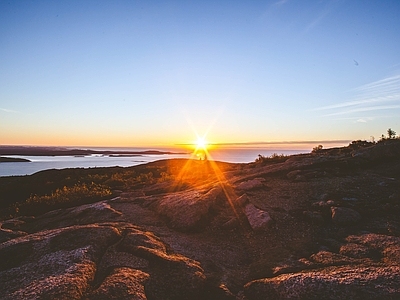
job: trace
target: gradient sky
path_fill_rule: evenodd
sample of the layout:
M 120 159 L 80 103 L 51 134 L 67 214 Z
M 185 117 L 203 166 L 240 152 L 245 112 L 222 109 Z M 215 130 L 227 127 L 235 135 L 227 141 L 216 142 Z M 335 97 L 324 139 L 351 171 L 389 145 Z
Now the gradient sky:
M 215 143 L 230 143 L 369 139 L 373 135 L 377 140 L 389 127 L 400 133 L 400 1 L 358 1 L 354 0 L 320 1 L 228 1 L 0 1 L 0 144 L 88 146 L 149 146 L 188 143 L 196 139 L 196 133 Z

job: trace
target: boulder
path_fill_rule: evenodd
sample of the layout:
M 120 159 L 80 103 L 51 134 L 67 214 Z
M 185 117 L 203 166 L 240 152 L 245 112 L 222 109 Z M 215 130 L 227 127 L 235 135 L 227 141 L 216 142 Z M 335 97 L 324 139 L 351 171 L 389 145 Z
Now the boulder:
M 104 224 L 76 226 L 50 230 L 24 236 L 0 244 L 0 281 L 1 299 L 135 299 L 139 300 L 148 298 L 156 300 L 179 299 L 204 299 L 204 293 L 207 289 L 204 272 L 199 263 L 184 256 L 170 253 L 167 246 L 152 233 L 139 230 L 128 224 L 124 225 L 117 223 L 104 223 Z
M 354 258 L 366 258 L 370 257 L 370 251 L 368 247 L 359 244 L 353 243 L 347 243 L 349 244 L 342 245 L 340 248 L 339 252 L 342 256 L 343 255 Z
M 245 285 L 245 296 L 250 300 L 279 299 L 398 299 L 400 296 L 400 266 L 374 267 L 354 267 L 344 266 L 328 268 L 321 271 L 310 271 L 292 274 L 284 274 L 276 277 L 257 280 L 251 282 Z
M 169 225 L 174 228 L 183 231 L 196 231 L 202 228 L 207 223 L 209 216 L 209 209 L 216 203 L 217 199 L 222 192 L 221 187 L 216 187 L 206 190 L 197 190 L 195 189 L 191 191 L 180 192 L 169 194 L 158 200 L 154 206 L 157 213 L 162 216 L 166 217 L 169 222 Z
M 356 211 L 350 208 L 342 207 L 331 207 L 332 218 L 332 222 L 337 225 L 350 225 L 355 224 L 360 221 L 361 217 L 359 213 Z
M 327 251 L 319 251 L 318 253 L 311 255 L 310 260 L 314 261 L 312 262 L 318 263 L 324 266 L 335 266 L 353 264 L 359 264 L 365 262 L 365 261 L 354 258 L 349 257 L 339 254 Z
M 238 190 L 247 191 L 256 189 L 261 188 L 264 186 L 264 179 L 262 178 L 255 178 L 255 179 L 244 181 L 240 183 L 237 187 Z
M 378 253 L 384 262 L 391 264 L 395 264 L 400 265 L 400 237 L 391 236 L 369 233 L 368 234 L 358 235 L 351 235 L 345 239 L 350 243 L 354 243 L 368 248 L 370 252 L 374 253 Z
M 116 268 L 107 276 L 98 289 L 97 289 L 91 294 L 89 299 L 98 300 L 121 299 L 143 300 L 147 299 L 145 292 L 144 286 L 149 278 L 149 274 L 143 272 L 139 270 L 135 270 L 130 268 Z
M 114 228 L 91 225 L 89 226 L 77 226 L 45 231 L 35 234 L 28 235 L 5 242 L 0 245 L 0 254 L 2 258 L 0 268 L 0 289 L 2 293 L 2 299 L 81 299 L 83 295 L 88 289 L 95 276 L 96 264 L 108 245 L 114 243 L 119 237 L 119 232 Z
M 250 203 L 245 206 L 244 212 L 251 227 L 254 231 L 261 231 L 266 229 L 270 227 L 272 220 L 268 212 L 260 209 L 254 206 L 254 205 Z
M 59 209 L 52 211 L 46 213 L 31 220 L 29 220 L 18 226 L 23 230 L 30 232 L 35 232 L 46 229 L 53 228 L 59 228 L 77 225 L 84 225 L 94 223 L 100 223 L 111 220 L 114 221 L 119 219 L 122 214 L 118 211 L 113 209 L 107 201 L 102 201 L 94 203 L 82 205 L 75 207 L 63 209 Z

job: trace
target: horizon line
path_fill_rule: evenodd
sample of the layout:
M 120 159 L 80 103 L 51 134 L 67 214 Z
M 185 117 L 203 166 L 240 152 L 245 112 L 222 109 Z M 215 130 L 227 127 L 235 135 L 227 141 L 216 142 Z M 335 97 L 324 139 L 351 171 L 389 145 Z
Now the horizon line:
M 304 144 L 308 145 L 317 144 L 347 144 L 352 142 L 352 140 L 346 140 L 320 140 L 288 141 L 272 141 L 238 142 L 233 142 L 211 143 L 206 143 L 211 146 L 246 146 L 269 145 L 297 145 Z M 21 144 L 0 144 L 0 147 L 50 147 L 55 148 L 59 147 L 66 148 L 125 148 L 160 148 L 182 146 L 192 146 L 197 143 L 191 142 L 189 143 L 179 143 L 167 145 L 150 145 L 146 146 L 142 145 L 134 146 L 117 146 L 113 145 L 103 146 L 94 146 L 96 145 L 88 146 L 82 146 L 73 145 L 75 146 L 63 145 L 43 145 Z
M 353 140 L 307 140 L 303 141 L 274 141 L 246 142 L 235 142 L 213 143 L 207 143 L 208 145 L 215 146 L 233 146 L 237 145 L 239 146 L 244 145 L 242 146 L 261 145 L 278 145 L 285 144 L 283 145 L 300 144 L 323 144 L 323 143 L 327 144 L 340 143 L 340 144 L 345 143 L 349 143 Z M 195 145 L 195 143 L 180 143 L 174 145 L 180 146 L 184 146 Z

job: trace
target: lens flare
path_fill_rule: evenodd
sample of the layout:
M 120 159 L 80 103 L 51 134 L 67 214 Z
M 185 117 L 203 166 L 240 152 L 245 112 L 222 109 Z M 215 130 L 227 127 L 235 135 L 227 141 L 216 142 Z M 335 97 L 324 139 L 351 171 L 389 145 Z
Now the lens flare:
M 203 150 L 207 149 L 208 144 L 204 138 L 199 137 L 196 142 L 196 147 L 197 149 L 201 149 Z

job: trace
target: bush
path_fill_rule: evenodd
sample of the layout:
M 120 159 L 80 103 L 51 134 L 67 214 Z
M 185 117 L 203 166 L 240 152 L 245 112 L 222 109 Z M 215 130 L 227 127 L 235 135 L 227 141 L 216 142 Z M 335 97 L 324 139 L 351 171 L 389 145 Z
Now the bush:
M 273 154 L 267 157 L 260 154 L 259 154 L 257 159 L 256 157 L 255 163 L 259 164 L 274 163 L 283 162 L 287 160 L 288 158 L 288 156 L 281 154 L 273 153 Z
M 77 205 L 88 203 L 100 200 L 104 197 L 112 195 L 111 191 L 108 187 L 91 182 L 91 184 L 81 183 L 76 184 L 70 187 L 65 186 L 57 189 L 49 195 L 31 195 L 24 203 L 20 204 L 17 210 L 22 213 L 27 213 L 32 214 L 43 213 L 50 210 L 61 208 L 71 207 Z
M 317 146 L 312 149 L 312 153 L 318 153 L 322 151 L 323 147 L 323 145 L 319 145 Z

